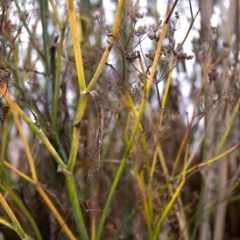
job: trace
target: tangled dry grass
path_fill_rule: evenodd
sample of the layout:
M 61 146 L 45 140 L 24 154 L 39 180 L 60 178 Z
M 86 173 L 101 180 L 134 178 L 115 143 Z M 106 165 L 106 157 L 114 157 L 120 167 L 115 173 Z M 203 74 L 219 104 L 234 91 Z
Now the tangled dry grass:
M 163 15 L 148 11 L 144 14 L 130 1 L 119 1 L 114 24 L 110 23 L 103 7 L 84 0 L 76 7 L 77 17 L 71 0 L 67 1 L 68 6 L 58 2 L 49 1 L 48 9 L 42 0 L 38 0 L 28 11 L 26 5 L 13 1 L 0 1 L 1 7 L 0 79 L 1 109 L 0 126 L 1 160 L 0 209 L 3 239 L 101 239 L 238 239 L 240 235 L 238 227 L 239 197 L 239 156 L 240 136 L 239 126 L 240 114 L 239 110 L 240 88 L 238 63 L 239 45 L 239 26 L 238 11 L 234 12 L 235 16 L 229 26 L 232 30 L 230 38 L 216 27 L 209 27 L 193 40 L 193 51 L 184 51 L 185 42 L 200 11 L 194 12 L 189 0 L 189 24 L 186 28 L 184 39 L 176 42 L 176 32 L 180 31 L 181 11 L 176 11 L 177 0 L 172 5 L 169 0 Z M 182 87 L 184 80 L 190 87 L 190 96 L 184 97 Z M 188 69 L 189 62 L 193 63 L 194 69 Z M 186 111 L 186 105 L 191 106 L 191 112 Z M 83 3 L 89 3 L 89 9 Z M 228 14 L 233 14 L 230 7 Z

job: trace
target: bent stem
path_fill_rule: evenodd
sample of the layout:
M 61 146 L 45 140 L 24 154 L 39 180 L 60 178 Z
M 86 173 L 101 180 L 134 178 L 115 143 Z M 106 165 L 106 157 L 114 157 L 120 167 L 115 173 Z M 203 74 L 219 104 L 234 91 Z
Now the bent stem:
M 1 193 L 0 194 L 0 202 L 3 208 L 7 213 L 13 223 L 14 224 L 13 229 L 19 236 L 22 240 L 23 239 L 29 240 L 33 238 L 31 238 L 25 233 L 17 219 L 9 206 L 5 200 Z
M 69 173 L 66 178 L 69 194 L 75 216 L 78 230 L 82 237 L 81 239 L 88 239 L 87 233 L 84 224 L 80 207 L 76 191 L 72 174 L 75 165 L 78 149 L 80 138 L 80 124 L 84 116 L 85 110 L 87 103 L 87 97 L 84 93 L 89 91 L 93 88 L 99 77 L 104 67 L 112 47 L 115 42 L 118 35 L 121 20 L 121 16 L 125 0 L 120 0 L 118 6 L 114 25 L 113 32 L 110 42 L 106 49 L 97 69 L 87 89 L 85 89 L 85 82 L 83 72 L 81 53 L 80 46 L 78 49 L 79 44 L 77 32 L 75 12 L 74 9 L 73 1 L 69 0 L 68 1 L 69 15 L 70 23 L 72 31 L 72 35 L 74 43 L 74 52 L 76 60 L 80 90 L 80 98 L 76 114 L 74 120 L 74 124 L 73 131 L 71 149 L 67 169 Z
M 56 161 L 60 166 L 63 172 L 67 171 L 67 168 L 65 164 L 50 142 L 40 127 L 37 126 L 38 123 L 36 122 L 37 123 L 32 122 L 32 121 L 18 105 L 15 101 L 14 102 L 8 93 L 6 93 L 4 97 L 4 98 L 11 108 L 12 110 L 16 111 L 18 115 L 22 118 L 43 142 Z M 3 94 L 5 90 L 0 85 L 0 94 Z
M 39 193 L 43 199 L 46 204 L 49 208 L 59 223 L 60 225 L 64 230 L 67 235 L 68 235 L 69 239 L 74 240 L 76 239 L 69 228 L 68 227 L 65 222 L 60 215 L 54 205 L 44 191 L 38 182 L 36 182 L 31 178 L 26 175 L 17 169 L 12 166 L 12 165 L 5 161 L 1 162 L 8 168 L 15 172 L 17 174 L 22 178 L 29 182 L 30 183 L 35 186 L 36 189 Z
M 12 190 L 7 184 L 2 184 L 4 185 L 0 185 L 0 190 L 8 193 L 11 198 L 15 203 L 18 207 L 24 214 L 27 218 L 31 225 L 36 235 L 36 238 L 39 240 L 43 240 L 41 233 L 34 219 L 31 214 L 26 207 L 19 198 Z
M 152 69 L 147 86 L 147 90 L 144 94 L 139 110 L 139 112 L 137 116 L 135 125 L 133 130 L 132 135 L 122 161 L 115 178 L 109 193 L 106 203 L 104 207 L 103 213 L 100 220 L 99 226 L 97 231 L 96 240 L 100 239 L 100 238 L 105 220 L 109 209 L 112 198 L 123 171 L 127 162 L 127 160 L 131 152 L 132 147 L 135 139 L 136 137 L 137 131 L 139 127 L 140 122 L 145 106 L 147 100 L 147 96 L 151 88 L 156 69 L 164 37 L 166 32 L 166 28 L 165 24 L 162 30 L 161 35 L 159 39 L 157 48 L 152 67 Z

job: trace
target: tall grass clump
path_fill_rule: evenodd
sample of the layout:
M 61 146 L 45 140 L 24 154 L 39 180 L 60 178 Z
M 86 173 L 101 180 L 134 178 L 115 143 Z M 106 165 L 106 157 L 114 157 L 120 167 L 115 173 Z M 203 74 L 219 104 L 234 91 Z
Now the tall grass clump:
M 149 9 L 143 13 L 139 2 L 119 0 L 114 6 L 114 12 L 110 13 L 102 1 L 92 3 L 87 0 L 78 2 L 45 0 L 18 2 L 20 1 L 1 1 L 0 86 L 0 141 L 1 145 L 0 171 L 1 175 L 0 190 L 0 222 L 3 226 L 0 231 L 5 239 L 208 239 L 221 239 L 225 236 L 236 237 L 234 226 L 234 210 L 239 199 L 238 190 L 240 133 L 239 128 L 239 101 L 238 56 L 229 37 L 219 33 L 217 27 L 211 27 L 203 33 L 209 38 L 199 35 L 199 39 L 192 39 L 192 50 L 186 50 L 185 45 L 201 11 L 192 7 L 192 1 L 188 2 L 188 25 L 181 29 L 181 7 L 177 0 L 173 2 L 169 0 L 159 16 L 156 2 L 149 3 Z M 189 96 L 183 95 L 183 84 L 187 84 L 190 89 Z M 176 39 L 177 31 L 184 31 L 183 39 Z M 232 33 L 237 40 L 239 35 L 237 31 Z M 229 225 L 224 223 L 229 217 Z

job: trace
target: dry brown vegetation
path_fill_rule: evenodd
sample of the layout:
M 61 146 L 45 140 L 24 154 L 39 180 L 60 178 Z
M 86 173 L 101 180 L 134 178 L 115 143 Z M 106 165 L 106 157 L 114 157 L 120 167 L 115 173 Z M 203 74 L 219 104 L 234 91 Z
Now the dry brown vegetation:
M 65 1 L 41 0 L 31 2 L 0 0 L 1 17 L 0 26 L 0 135 L 1 173 L 0 218 L 2 239 L 171 239 L 198 240 L 240 239 L 239 217 L 240 133 L 240 98 L 239 53 L 240 34 L 239 1 L 231 0 L 228 8 L 222 2 L 200 1 L 199 7 L 195 1 L 188 0 L 188 4 L 169 1 L 161 12 L 157 12 L 157 1 L 148 2 L 148 9 L 141 8 L 139 2 L 125 1 L 114 2 L 115 10 L 110 14 L 102 1 L 93 3 L 86 0 L 74 3 L 70 0 Z M 192 51 L 185 51 L 185 43 L 191 31 L 195 31 L 194 23 L 200 16 L 202 21 L 198 36 L 192 40 Z M 210 26 L 214 7 L 221 10 L 220 26 Z M 181 19 L 187 14 L 188 25 L 180 29 Z M 184 39 L 176 39 L 177 31 L 184 31 Z M 189 97 L 183 94 L 185 83 L 190 89 Z

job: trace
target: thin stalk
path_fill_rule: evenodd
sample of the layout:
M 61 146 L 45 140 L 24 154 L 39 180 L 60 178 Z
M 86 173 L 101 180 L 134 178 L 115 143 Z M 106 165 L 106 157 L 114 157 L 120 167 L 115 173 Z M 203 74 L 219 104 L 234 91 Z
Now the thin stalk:
M 154 172 L 157 161 L 157 155 L 158 153 L 157 148 L 154 153 L 153 160 L 149 175 L 148 186 L 148 202 L 149 206 L 150 216 L 151 222 L 153 219 L 153 186 L 152 188 L 153 178 Z
M 134 164 L 134 168 L 137 180 L 139 187 L 140 192 L 142 197 L 143 207 L 145 214 L 146 221 L 147 223 L 148 235 L 148 239 L 151 239 L 152 237 L 152 223 L 150 214 L 149 209 L 146 193 L 145 189 L 144 176 L 144 172 L 142 168 L 140 171 L 140 173 L 138 173 L 138 169 L 136 164 Z
M 29 164 L 32 176 L 32 179 L 34 183 L 38 183 L 38 179 L 34 163 L 31 152 L 24 133 L 16 112 L 12 111 L 18 129 L 21 137 L 23 141 L 25 152 L 26 150 L 27 157 Z M 45 193 L 42 189 L 40 185 L 36 184 L 34 184 L 37 190 L 43 198 L 44 200 L 51 210 L 53 214 L 56 218 L 65 231 L 66 233 L 70 238 L 71 239 L 75 239 L 75 238 L 70 230 L 61 217 L 58 212 L 53 205 Z
M 129 126 L 131 118 L 131 111 L 127 111 L 127 115 L 126 124 L 124 132 L 124 138 L 126 142 L 127 145 L 129 141 L 128 135 L 129 131 Z
M 74 167 L 78 150 L 78 148 L 80 137 L 80 123 L 83 118 L 87 102 L 87 98 L 83 93 L 80 97 L 80 99 L 74 121 L 73 135 L 70 155 L 68 163 L 68 169 L 71 173 L 72 172 Z M 86 92 L 90 91 L 94 86 L 105 65 L 108 56 L 112 47 L 116 40 L 119 30 L 121 18 L 121 15 L 125 0 L 120 0 L 118 6 L 114 25 L 112 37 L 111 36 L 110 42 L 106 49 L 97 69 L 90 83 L 87 88 Z M 70 21 L 74 30 L 76 27 L 76 21 L 73 15 L 75 15 L 74 9 L 72 1 L 68 0 L 68 4 L 70 5 L 69 14 L 69 19 L 71 15 L 71 19 Z M 85 89 L 85 83 L 81 82 L 80 87 L 82 84 L 82 91 L 84 91 Z M 74 34 L 75 38 L 74 37 L 75 42 L 77 37 Z M 79 62 L 79 68 L 81 68 L 81 64 Z M 78 69 L 78 74 L 82 72 Z M 76 57 L 74 58 L 79 57 L 79 54 L 78 56 L 74 56 Z M 82 61 L 81 58 L 79 61 L 83 62 Z M 72 33 L 73 35 L 73 31 L 72 29 Z M 80 43 L 75 43 L 78 44 Z
M 125 153 L 121 164 L 119 168 L 109 193 L 100 221 L 96 236 L 97 240 L 100 239 L 103 227 L 112 198 L 123 171 L 132 148 L 139 126 L 140 122 L 145 106 L 147 99 L 147 95 L 149 92 L 151 88 L 157 65 L 163 41 L 166 31 L 166 26 L 164 25 L 159 39 L 158 44 L 153 63 L 151 72 L 147 86 L 147 88 L 146 95 L 144 95 L 140 106 L 138 115 L 136 121 L 128 147 Z
M 63 229 L 69 238 L 71 240 L 76 240 L 76 239 L 72 232 L 67 225 L 65 221 L 61 216 L 57 210 L 54 205 L 44 191 L 40 185 L 36 184 L 35 187 L 36 189 L 39 193 L 43 199 L 46 204 L 49 208 L 51 212 L 55 217 L 60 225 Z
M 148 94 L 151 88 L 154 77 L 156 70 L 157 64 L 159 60 L 160 53 L 164 38 L 165 38 L 165 36 L 167 28 L 167 24 L 164 23 L 162 29 L 161 33 L 157 47 L 157 48 L 154 59 L 152 66 L 150 75 L 147 85 L 147 94 Z
M 74 125 L 72 137 L 72 141 L 70 154 L 67 168 L 69 172 L 72 172 L 74 168 L 78 151 L 78 149 L 80 138 L 80 122 L 83 118 L 84 117 L 85 109 L 87 102 L 87 97 L 86 95 L 82 95 L 80 98 L 80 102 L 79 103 L 74 121 Z
M 166 161 L 164 158 L 162 150 L 160 146 L 159 146 L 157 150 L 159 161 L 160 159 L 160 165 L 162 166 L 163 172 L 166 177 L 167 181 L 161 191 L 159 191 L 159 193 L 160 195 L 163 191 L 164 193 L 165 188 L 168 188 L 169 195 L 172 196 L 174 195 L 175 191 L 175 190 L 173 187 L 172 181 L 169 181 L 169 175 L 168 170 L 166 165 Z M 183 239 L 187 240 L 189 239 L 188 232 L 186 228 L 186 222 L 184 214 L 182 211 L 179 211 L 179 206 L 181 209 L 182 203 L 182 202 L 180 198 L 177 198 L 178 204 L 174 204 L 173 206 L 179 223 L 180 229 L 181 233 L 182 231 Z M 158 216 L 158 219 L 160 219 L 160 216 Z
M 14 0 L 14 2 L 17 8 L 19 16 L 20 16 L 21 21 L 27 32 L 31 42 L 37 51 L 42 61 L 44 58 L 44 57 L 39 48 L 36 46 L 33 35 L 29 28 L 24 16 L 25 15 L 23 11 L 22 12 L 18 3 L 19 2 L 18 0 Z
M 87 240 L 89 239 L 84 222 L 83 216 L 81 210 L 78 197 L 76 190 L 76 189 L 73 176 L 71 175 L 67 175 L 66 178 L 66 182 L 70 198 L 72 207 L 73 207 L 73 210 L 79 234 L 79 238 L 82 240 Z
M 198 164 L 187 170 L 186 169 L 186 174 L 192 173 L 192 172 L 197 170 L 202 167 L 206 166 L 215 162 L 218 160 L 219 160 L 225 156 L 229 154 L 233 151 L 239 147 L 240 147 L 240 142 L 239 142 L 231 148 L 219 155 L 202 163 Z M 178 178 L 182 177 L 182 173 L 178 175 L 177 175 L 173 178 L 171 179 L 174 180 Z
M 45 134 L 43 133 L 42 129 L 37 126 L 37 123 L 33 123 L 31 119 L 27 116 L 17 104 L 15 101 L 13 101 L 8 93 L 6 93 L 4 97 L 7 103 L 8 103 L 12 110 L 16 111 L 19 115 L 29 126 L 39 137 L 45 145 L 49 151 L 55 159 L 60 166 L 63 172 L 66 172 L 67 170 L 66 166 L 56 151 L 52 145 L 49 141 Z M 0 94 L 3 94 L 5 90 L 3 89 L 5 88 L 0 87 Z
M 171 199 L 165 208 L 164 211 L 161 216 L 157 223 L 156 230 L 155 228 L 155 233 L 153 239 L 154 240 L 158 239 L 159 234 L 161 225 L 162 221 L 163 222 L 174 203 L 178 197 L 185 183 L 186 171 L 189 148 L 189 142 L 187 145 L 186 153 L 185 151 L 184 163 L 182 173 L 182 179 L 179 185 Z
M 27 157 L 30 169 L 32 177 L 33 180 L 37 182 L 38 180 L 36 171 L 33 158 L 32 157 L 32 156 L 29 145 L 28 146 L 27 140 L 25 136 L 24 132 L 19 119 L 15 111 L 12 111 L 13 116 L 17 127 L 23 142 Z
M 237 101 L 232 112 L 229 123 L 224 133 L 218 146 L 216 152 L 215 150 L 214 158 L 208 161 L 203 163 L 204 164 L 200 166 L 204 166 L 210 164 L 207 170 L 207 175 L 208 173 L 208 172 L 212 166 L 212 163 L 219 159 L 219 156 L 225 156 L 222 154 L 218 156 L 217 156 L 221 151 L 226 141 L 231 129 L 233 121 L 239 108 L 239 104 L 237 102 L 239 101 Z M 205 84 L 207 75 L 207 71 L 209 68 L 210 61 L 211 61 L 210 57 L 211 49 L 211 45 L 210 45 L 207 57 L 205 62 L 204 69 L 204 76 L 202 89 Z M 202 207 L 203 198 L 204 198 L 205 185 L 206 184 L 202 183 L 200 190 L 199 198 L 197 206 L 197 212 L 199 212 Z M 199 224 L 197 224 L 201 221 L 201 217 L 200 215 L 201 214 L 197 215 L 192 233 L 192 239 L 194 239 L 197 233 L 199 226 Z M 234 147 L 228 150 L 230 151 L 230 152 L 235 149 Z M 204 149 L 206 153 L 206 140 L 205 142 L 205 147 Z M 228 152 L 227 150 L 224 154 Z M 194 169 L 190 169 L 188 170 L 192 170 Z
M 20 224 L 14 214 L 9 206 L 5 200 L 1 193 L 0 194 L 0 202 L 3 208 L 6 212 L 10 218 L 13 223 L 14 227 L 14 231 L 18 234 L 21 239 L 27 239 L 25 240 L 31 239 L 33 238 L 29 238 L 22 228 Z
M 140 123 L 139 128 L 141 132 L 142 144 L 142 145 L 144 156 L 144 160 L 146 168 L 147 176 L 148 178 L 150 174 L 150 167 L 149 160 L 147 152 L 147 145 L 146 136 L 144 130 Z M 144 94 L 142 95 L 147 96 L 147 76 L 144 65 L 142 58 L 138 50 L 138 57 L 142 72 L 143 76 L 143 85 L 144 83 L 143 90 Z
M 9 163 L 6 161 L 2 159 L 1 158 L 1 163 L 9 169 L 11 170 L 25 180 L 30 183 L 34 184 L 36 183 L 32 180 L 33 179 L 29 177 L 25 174 L 14 167 Z
M 10 137 L 10 133 L 9 129 L 11 128 L 12 122 L 12 118 L 6 117 L 5 121 L 4 122 L 4 128 L 2 141 L 1 148 L 1 155 L 0 155 L 2 159 L 6 159 L 7 157 L 8 148 L 9 144 Z M 5 168 L 1 163 L 0 165 L 0 178 L 2 179 L 9 184 L 13 183 L 12 182 L 11 176 L 8 174 Z
M 114 136 L 114 134 L 116 130 L 116 128 L 117 122 L 119 118 L 118 114 L 117 113 L 114 119 L 113 126 L 113 127 L 109 135 L 108 134 L 108 139 L 102 151 L 101 155 L 101 159 L 105 159 L 105 157 L 109 149 L 109 147 L 111 143 Z
M 73 0 L 67 0 L 68 10 L 69 17 L 73 43 L 75 60 L 77 70 L 79 86 L 80 88 L 80 92 L 84 92 L 86 89 L 86 85 L 85 81 L 83 65 L 82 58 L 82 54 L 80 44 L 80 40 L 78 32 L 77 25 L 75 10 Z
M 1 217 L 0 218 L 0 224 L 1 224 L 6 227 L 7 227 L 12 230 L 15 231 L 15 229 L 13 225 L 7 222 L 7 220 L 6 220 Z
M 127 160 L 129 156 L 135 139 L 140 121 L 144 108 L 145 103 L 146 101 L 146 97 L 144 97 L 142 102 L 137 119 L 136 118 L 136 123 L 133 130 L 131 138 L 129 142 L 129 144 L 125 153 L 122 161 L 118 170 L 115 178 L 110 190 L 107 200 L 105 204 L 101 218 L 99 224 L 97 232 L 96 240 L 100 239 L 103 228 L 104 223 L 107 216 L 108 209 L 109 209 L 112 198 L 123 171 L 127 162 Z
M 59 101 L 60 84 L 61 68 L 61 64 L 63 48 L 63 43 L 65 36 L 65 23 L 64 26 L 61 30 L 61 34 L 59 46 L 58 50 L 57 63 L 55 76 L 54 85 L 55 89 L 54 87 L 53 106 L 53 128 L 55 132 L 55 141 L 57 145 L 63 159 L 66 164 L 67 162 L 67 156 L 61 142 L 59 138 L 58 125 L 58 121 Z M 57 14 L 56 18 L 59 20 Z M 61 22 L 60 25 L 58 26 L 62 26 Z M 51 5 L 54 7 L 55 7 L 55 5 Z
M 106 48 L 102 58 L 99 64 L 91 81 L 88 86 L 86 91 L 90 91 L 95 85 L 104 67 L 110 52 L 117 38 L 119 31 L 121 21 L 121 17 L 125 1 L 126 0 L 119 0 L 114 23 L 113 30 L 108 46 Z
M 121 176 L 124 169 L 129 155 L 133 144 L 134 142 L 134 138 L 136 135 L 138 127 L 138 125 L 135 125 L 132 136 L 127 149 L 125 153 L 122 161 L 116 175 L 113 183 L 111 187 L 110 192 L 108 196 L 107 200 L 105 204 L 101 218 L 99 224 L 96 236 L 96 240 L 99 240 L 101 236 L 103 228 L 104 223 L 108 212 L 113 195 L 116 189 L 116 188 Z M 138 123 L 139 124 L 140 120 Z
M 112 185 L 106 202 L 104 208 L 100 221 L 99 226 L 97 232 L 97 236 L 96 234 L 97 239 L 101 239 L 100 238 L 105 220 L 107 215 L 108 209 L 109 209 L 112 198 L 123 171 L 127 162 L 127 160 L 130 154 L 137 132 L 140 122 L 142 114 L 143 114 L 144 108 L 146 101 L 146 96 L 144 96 L 140 107 L 138 117 L 137 115 L 136 123 L 133 130 L 132 135 L 122 161 L 118 170 L 116 176 Z
M 174 193 L 174 194 L 168 204 L 164 210 L 164 211 L 161 217 L 158 221 L 157 225 L 153 239 L 154 240 L 158 239 L 159 231 L 160 233 L 160 228 L 161 224 L 167 215 L 169 211 L 172 207 L 172 206 L 174 203 L 176 199 L 179 195 L 181 190 L 184 185 L 185 181 L 182 180 L 178 187 Z
M 53 1 L 54 0 L 49 0 L 53 10 L 56 20 L 57 23 L 60 29 L 62 29 L 62 24 L 59 17 L 57 8 Z
M 73 0 L 67 0 L 68 10 L 73 42 L 75 59 L 77 69 L 78 79 L 80 90 L 80 99 L 78 105 L 77 111 L 74 120 L 74 125 L 73 129 L 71 149 L 68 163 L 67 168 L 69 173 L 66 177 L 66 181 L 70 199 L 73 210 L 74 215 L 80 239 L 86 240 L 89 239 L 84 222 L 77 194 L 72 173 L 75 165 L 78 149 L 80 138 L 80 123 L 84 116 L 86 106 L 87 102 L 87 97 L 84 93 L 86 89 L 86 85 L 85 80 L 83 66 L 81 50 L 80 45 L 80 40 L 77 28 L 76 16 L 74 7 Z
M 97 184 L 95 197 L 93 198 L 95 198 L 94 209 L 91 215 L 91 240 L 95 240 L 96 238 L 96 224 L 97 222 L 98 210 L 97 210 L 99 205 L 100 191 L 100 185 L 98 180 Z
M 48 1 L 46 0 L 40 0 L 40 14 L 42 26 L 42 33 L 43 45 L 44 57 L 44 61 L 45 69 L 47 77 L 47 82 L 46 86 L 47 90 L 47 96 L 48 110 L 51 117 L 52 117 L 53 109 L 52 110 L 53 92 L 53 81 L 56 79 L 51 79 L 50 76 L 50 65 L 49 48 L 49 44 L 48 25 L 47 21 L 48 5 Z
M 9 31 L 9 41 L 11 44 L 13 59 L 14 71 L 16 78 L 17 81 L 19 85 L 23 88 L 23 81 L 21 77 L 20 76 L 20 72 L 18 67 L 19 59 L 19 40 L 16 45 L 15 37 L 14 37 L 12 32 L 12 28 L 10 28 Z M 7 10 L 7 12 L 6 16 L 10 23 L 10 17 L 9 10 Z
M 43 117 L 41 113 L 39 111 L 34 103 L 33 102 L 32 107 L 33 111 L 37 114 L 39 122 L 44 126 L 46 127 L 46 121 Z M 13 65 L 9 62 L 6 61 L 5 64 L 12 72 L 14 76 L 14 78 L 18 79 L 18 77 L 20 77 L 17 73 L 17 71 L 14 66 L 15 65 Z M 27 98 L 29 98 L 29 96 L 27 96 L 26 92 L 22 90 L 22 88 L 18 85 L 16 85 L 16 86 L 21 93 L 21 95 Z M 17 80 L 17 82 L 23 81 L 21 80 Z
M 65 28 L 63 28 L 62 27 L 60 40 L 58 53 L 57 60 L 56 72 L 55 85 L 54 93 L 53 110 L 53 128 L 56 133 L 59 131 L 57 131 L 58 121 L 59 97 L 60 85 L 61 67 L 61 63 L 63 48 L 63 43 L 65 36 Z
M 33 229 L 36 235 L 36 237 L 38 240 L 42 240 L 43 239 L 40 231 L 34 219 L 31 214 L 22 202 L 18 197 L 11 189 L 8 185 L 4 184 L 5 185 L 0 185 L 0 189 L 3 191 L 9 192 L 8 193 L 11 198 L 15 203 L 18 207 L 24 214 L 27 218 Z
M 85 94 L 81 96 L 79 104 L 76 115 L 74 120 L 74 124 L 72 141 L 71 150 L 67 167 L 68 171 L 69 174 L 67 174 L 66 179 L 67 186 L 71 203 L 73 210 L 74 215 L 80 238 L 81 239 L 88 239 L 88 235 L 85 227 L 81 210 L 74 182 L 74 178 L 73 178 L 72 174 L 75 164 L 78 151 L 78 147 L 80 139 L 80 119 L 82 119 L 84 115 L 85 109 L 87 102 L 87 97 Z
M 172 177 L 175 173 L 175 171 L 184 147 L 187 142 L 188 139 L 190 134 L 192 124 L 195 116 L 193 115 L 188 128 L 185 134 L 179 150 L 176 158 L 174 164 L 173 169 L 171 175 Z M 165 90 L 162 103 L 162 108 L 164 108 L 168 94 L 172 76 L 172 72 L 170 72 L 167 83 L 167 87 Z M 203 91 L 205 84 L 207 76 L 207 71 L 209 63 L 210 51 L 208 53 L 208 57 L 207 57 L 205 66 L 204 71 L 204 76 L 202 86 L 200 92 L 200 93 Z M 181 50 L 191 29 L 196 18 L 200 10 L 201 9 L 199 9 L 196 14 L 189 27 L 186 35 L 179 48 L 179 50 Z M 195 103 L 193 113 L 195 113 L 195 111 L 199 103 L 200 99 L 200 96 Z M 163 112 L 160 117 L 160 125 L 162 122 L 163 116 Z M 176 61 L 176 56 L 173 61 L 174 65 Z
M 146 217 L 148 230 L 149 234 L 149 239 L 151 235 L 152 237 L 152 233 L 151 220 L 152 214 L 149 213 L 149 208 L 147 202 L 147 198 L 145 193 L 144 184 L 144 173 L 142 168 L 140 174 L 141 177 L 139 177 L 138 182 L 139 188 L 143 198 L 143 201 L 144 209 Z M 139 123 L 139 129 L 141 132 L 142 145 L 144 156 L 144 160 L 146 168 L 147 176 L 149 176 L 150 170 L 149 161 L 148 157 L 147 150 L 146 136 L 142 126 Z M 146 73 L 143 62 L 141 56 L 138 51 L 138 57 L 144 78 L 144 96 L 146 96 L 147 92 L 147 78 Z M 135 118 L 136 120 L 138 117 L 135 108 L 130 95 L 126 88 L 125 93 L 128 101 L 128 105 L 129 105 L 132 111 Z M 130 120 L 130 119 L 128 118 L 126 129 L 128 125 Z M 136 168 L 135 170 L 136 174 L 138 174 Z M 128 116 L 130 117 L 130 113 Z
M 91 17 L 91 13 L 93 9 L 92 8 L 92 4 L 90 0 L 83 0 L 85 1 L 81 1 L 82 5 L 82 8 L 84 12 L 87 17 Z
M 222 148 L 225 143 L 230 132 L 232 128 L 233 122 L 239 110 L 240 106 L 239 102 L 240 94 L 238 98 L 236 101 L 236 103 L 233 108 L 230 119 L 227 124 L 227 127 L 222 137 L 217 149 L 215 153 L 215 157 L 216 156 L 220 153 Z
M 71 231 L 61 216 L 58 212 L 54 205 L 41 187 L 38 182 L 36 182 L 31 178 L 26 175 L 17 169 L 12 166 L 12 165 L 5 161 L 1 162 L 8 168 L 17 174 L 22 178 L 30 183 L 35 186 L 36 189 L 39 193 L 50 210 L 64 230 L 65 232 L 71 240 L 76 240 L 76 239 Z
M 3 130 L 3 134 L 0 136 L 3 136 L 1 146 L 1 158 L 6 158 L 7 154 L 8 147 L 9 143 L 10 132 L 9 129 L 11 128 L 12 122 L 9 117 L 6 117 L 4 122 L 4 126 L 5 126 Z
M 59 136 L 57 133 L 55 136 L 55 141 L 61 156 L 62 156 L 62 158 L 65 164 L 67 164 L 68 160 L 68 158 L 65 151 L 61 141 L 59 138 Z

